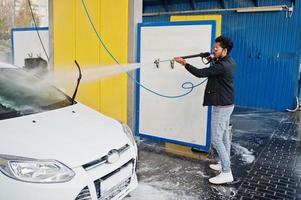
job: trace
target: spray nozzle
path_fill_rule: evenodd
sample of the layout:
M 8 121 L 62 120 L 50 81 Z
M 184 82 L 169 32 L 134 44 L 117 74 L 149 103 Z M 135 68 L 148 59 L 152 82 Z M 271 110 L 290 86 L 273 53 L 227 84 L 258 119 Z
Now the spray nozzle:
M 202 62 L 206 65 L 210 63 L 213 59 L 213 55 L 209 52 L 204 52 L 202 53 L 196 54 L 184 56 L 180 56 L 181 58 L 186 59 L 198 57 L 201 57 L 202 58 Z M 154 62 L 157 68 L 159 68 L 159 64 L 162 62 L 170 62 L 170 65 L 173 70 L 174 68 L 174 64 L 175 60 L 174 59 L 162 60 L 159 59 L 159 58 L 154 61 Z M 206 61 L 203 60 L 205 59 Z

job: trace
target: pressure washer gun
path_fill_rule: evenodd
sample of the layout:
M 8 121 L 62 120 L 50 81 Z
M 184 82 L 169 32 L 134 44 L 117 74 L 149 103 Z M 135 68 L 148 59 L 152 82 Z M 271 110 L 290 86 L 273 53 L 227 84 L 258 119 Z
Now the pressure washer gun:
M 202 62 L 206 65 L 210 63 L 212 61 L 212 57 L 210 53 L 208 52 L 204 52 L 202 53 L 196 54 L 184 56 L 181 56 L 181 58 L 186 59 L 198 57 L 201 57 L 202 58 Z M 159 59 L 159 58 L 154 61 L 154 62 L 157 68 L 159 68 L 159 63 L 164 62 L 170 62 L 170 65 L 173 70 L 174 68 L 174 64 L 175 60 L 174 59 L 162 60 Z M 205 58 L 207 62 L 204 61 Z

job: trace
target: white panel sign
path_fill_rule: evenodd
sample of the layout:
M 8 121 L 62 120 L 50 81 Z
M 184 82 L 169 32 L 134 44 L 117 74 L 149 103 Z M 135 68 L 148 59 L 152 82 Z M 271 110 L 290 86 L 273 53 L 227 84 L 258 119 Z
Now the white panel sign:
M 142 64 L 137 77 L 141 84 L 150 89 L 158 93 L 169 96 L 176 96 L 189 92 L 181 87 L 183 83 L 190 82 L 195 85 L 206 80 L 195 77 L 191 74 L 182 66 L 175 63 L 173 70 L 168 62 L 160 63 L 158 68 L 153 64 L 142 65 L 144 63 L 152 63 L 158 58 L 161 60 L 170 59 L 176 56 L 181 56 L 206 52 L 210 52 L 212 47 L 212 42 L 215 37 L 215 21 L 201 21 L 197 22 L 177 22 L 154 24 L 140 24 L 139 29 L 139 57 Z M 208 107 L 202 106 L 206 81 L 205 83 L 193 89 L 191 93 L 183 97 L 177 98 L 169 98 L 158 96 L 139 86 L 139 96 L 137 100 L 137 107 L 138 111 L 137 120 L 137 131 L 140 136 L 173 143 L 180 144 L 206 150 L 210 148 L 210 137 L 208 124 L 210 124 L 210 113 L 208 116 Z M 189 63 L 199 68 L 208 67 L 202 63 L 201 58 L 195 58 L 187 60 Z
M 47 58 L 45 54 L 38 36 L 37 32 L 35 28 L 17 28 L 11 30 L 12 36 L 13 59 L 13 63 L 17 66 L 22 67 L 25 65 L 24 60 L 25 58 L 29 58 L 31 54 L 34 58 L 39 56 L 48 62 Z M 38 28 L 39 34 L 46 51 L 47 55 L 49 55 L 49 35 L 48 28 L 44 27 L 46 28 Z

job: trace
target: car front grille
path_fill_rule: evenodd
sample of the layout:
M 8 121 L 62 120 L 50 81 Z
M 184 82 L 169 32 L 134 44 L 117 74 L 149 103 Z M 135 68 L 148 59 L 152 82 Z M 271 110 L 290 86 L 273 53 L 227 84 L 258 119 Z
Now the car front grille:
M 98 159 L 83 165 L 83 168 L 87 171 L 88 171 L 105 163 L 107 163 L 107 155 L 104 156 Z M 118 149 L 117 150 L 119 154 L 121 154 L 128 150 L 130 147 L 130 145 L 129 144 L 125 144 L 125 145 Z
M 88 186 L 86 186 L 86 187 L 81 190 L 81 191 L 77 196 L 75 200 L 92 200 Z
M 108 200 L 113 198 L 128 187 L 131 181 L 131 177 L 134 171 L 134 158 L 123 165 L 119 168 L 110 173 L 105 176 L 101 177 L 101 178 L 94 181 L 94 183 L 97 195 L 98 200 Z M 100 191 L 102 190 L 102 186 L 101 185 L 108 181 L 116 179 L 117 177 L 118 179 L 118 184 L 116 184 L 107 190 L 105 191 Z M 120 175 L 124 173 L 124 171 L 129 171 L 127 170 L 131 170 L 130 174 L 126 175 L 123 178 L 123 174 L 121 177 Z

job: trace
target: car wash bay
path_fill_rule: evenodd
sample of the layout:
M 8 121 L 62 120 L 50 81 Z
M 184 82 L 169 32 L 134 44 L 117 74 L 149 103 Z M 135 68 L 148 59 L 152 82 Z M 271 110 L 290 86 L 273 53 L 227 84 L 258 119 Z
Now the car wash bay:
M 70 166 L 82 179 L 77 179 L 77 187 L 70 186 L 62 194 L 74 195 L 77 199 L 101 199 L 101 182 L 106 183 L 103 179 L 113 177 L 107 186 L 108 195 L 124 195 L 126 200 L 150 200 L 245 199 L 301 199 L 301 110 L 298 106 L 300 81 L 301 29 L 301 2 L 293 0 L 247 0 L 241 1 L 219 0 L 185 0 L 181 1 L 155 0 L 121 0 L 117 2 L 108 0 L 50 1 L 50 27 L 30 28 L 30 38 L 36 41 L 35 45 L 23 45 L 24 37 L 17 34 L 28 29 L 13 30 L 13 61 L 16 61 L 18 48 L 33 47 L 33 52 L 39 46 L 39 54 L 44 55 L 36 33 L 39 32 L 46 44 L 46 49 L 50 56 L 48 68 L 55 72 L 65 70 L 69 72 L 63 76 L 63 88 L 68 95 L 72 96 L 77 78 L 66 75 L 77 74 L 75 60 L 82 66 L 83 77 L 75 100 L 88 106 L 83 109 L 70 109 L 80 104 L 70 105 L 67 118 L 73 124 L 72 117 L 84 114 L 91 108 L 102 114 L 97 116 L 78 119 L 74 127 L 78 127 L 78 145 L 73 148 L 83 155 L 82 160 L 74 157 L 77 164 Z M 225 35 L 233 39 L 234 47 L 231 54 L 237 63 L 235 78 L 235 108 L 231 118 L 232 129 L 231 164 L 234 181 L 228 184 L 216 185 L 209 184 L 208 179 L 219 174 L 209 168 L 209 164 L 219 161 L 216 153 L 211 147 L 211 107 L 202 107 L 202 103 L 206 80 L 194 77 L 178 64 L 174 62 L 173 57 L 210 52 L 214 44 L 214 39 L 220 35 Z M 70 149 L 73 137 L 68 137 L 70 144 L 63 145 L 64 150 L 60 155 L 74 155 Z M 199 58 L 186 59 L 200 68 L 209 66 Z M 135 175 L 133 170 L 137 161 L 136 171 L 138 179 L 138 187 L 128 194 L 123 193 L 135 188 Z M 133 136 L 126 124 L 133 130 L 138 149 L 138 159 L 136 155 L 136 148 Z M 107 167 L 104 171 L 97 167 L 99 161 Z M 108 71 L 127 72 L 102 74 L 109 65 Z M 129 158 L 119 152 L 132 152 Z M 61 122 L 58 120 L 49 120 L 49 124 Z M 133 66 L 117 66 L 133 62 Z M 95 122 L 94 128 L 84 129 L 89 126 Z M 96 167 L 98 173 L 88 171 Z M 40 159 L 57 159 L 42 156 Z M 120 171 L 127 175 L 125 180 Z M 48 191 L 56 191 L 59 186 Z M 69 160 L 73 156 L 65 156 Z

